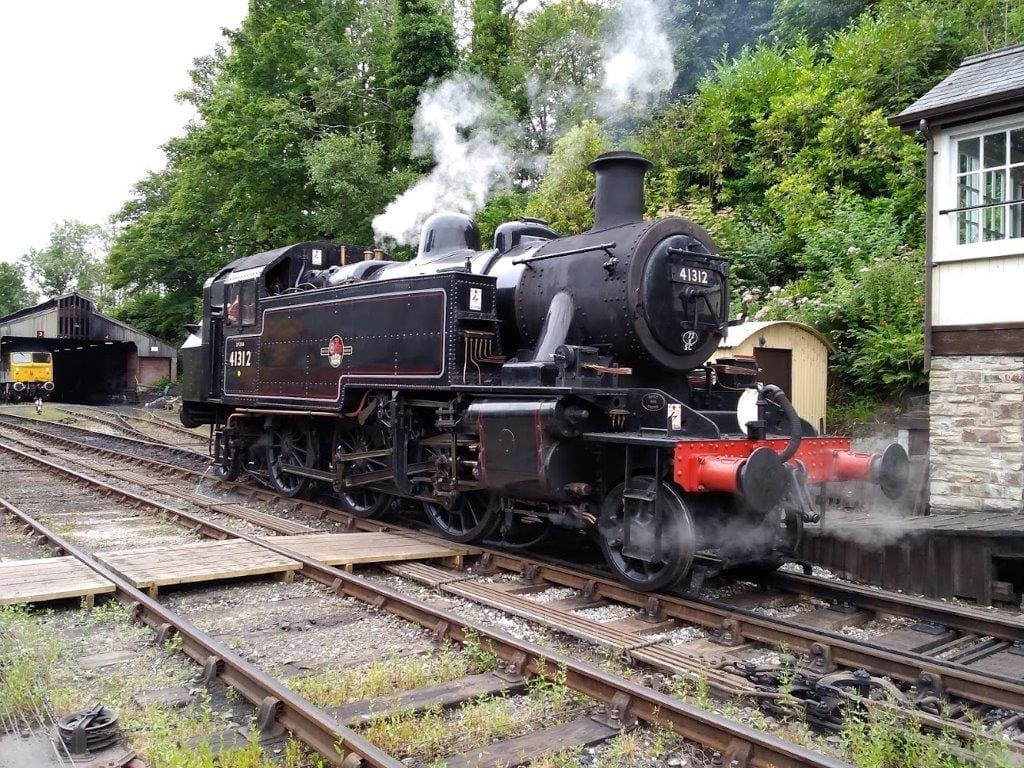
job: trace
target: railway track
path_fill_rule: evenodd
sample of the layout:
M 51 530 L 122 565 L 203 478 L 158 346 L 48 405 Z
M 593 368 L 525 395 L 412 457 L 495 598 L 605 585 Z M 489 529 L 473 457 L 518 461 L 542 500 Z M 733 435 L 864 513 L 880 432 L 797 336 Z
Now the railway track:
M 172 424 L 164 420 L 151 417 L 145 417 L 122 411 L 110 411 L 105 413 L 111 416 L 128 431 L 138 435 L 143 438 L 156 439 L 165 442 L 175 441 L 170 444 L 183 445 L 195 450 L 199 449 L 208 450 L 208 440 L 195 432 Z M 144 430 L 132 425 L 137 424 L 152 430 L 162 432 L 166 437 L 159 438 Z
M 939 602 L 884 593 L 835 582 L 783 574 L 775 578 L 782 589 L 868 610 L 929 622 L 902 631 L 902 647 L 884 647 L 768 617 L 726 603 L 669 595 L 653 596 L 629 590 L 614 581 L 566 567 L 491 550 L 480 559 L 483 569 L 522 576 L 505 589 L 473 587 L 465 575 L 429 567 L 397 566 L 391 570 L 444 592 L 479 602 L 625 654 L 631 660 L 674 672 L 712 667 L 708 677 L 711 687 L 724 696 L 751 695 L 751 687 L 736 675 L 739 665 L 714 659 L 686 660 L 683 654 L 658 655 L 644 639 L 645 632 L 604 632 L 592 622 L 575 620 L 568 608 L 611 603 L 640 609 L 655 628 L 671 621 L 702 627 L 726 647 L 741 648 L 753 642 L 807 654 L 813 675 L 828 684 L 843 683 L 852 691 L 865 682 L 840 670 L 863 670 L 913 686 L 913 695 L 905 696 L 903 704 L 913 710 L 929 697 L 934 702 L 945 696 L 1009 710 L 995 728 L 1005 730 L 1021 706 L 1021 680 L 985 672 L 954 660 L 965 653 L 977 661 L 1012 653 L 1024 637 L 1024 622 L 1006 615 L 949 606 Z M 397 528 L 380 522 L 349 518 L 333 509 L 311 502 L 287 500 L 289 511 L 343 520 L 349 527 L 370 530 Z M 199 473 L 61 437 L 61 442 L 195 480 Z M 543 590 L 547 586 L 569 587 L 579 595 L 543 610 L 522 595 Z M 218 488 L 242 490 L 251 498 L 281 502 L 275 494 L 248 486 L 217 482 Z M 926 726 L 958 727 L 926 709 L 915 714 Z M 972 720 L 987 713 L 974 706 L 961 709 L 961 717 Z M 923 638 L 930 654 L 906 650 L 908 645 Z M 771 675 L 751 670 L 750 679 L 762 685 Z M 40 431 L 21 425 L 21 432 L 39 435 Z M 940 657 L 958 649 L 953 661 Z M 969 736 L 973 728 L 963 725 L 964 736 Z
M 61 408 L 59 410 L 75 418 L 85 419 L 108 428 L 117 430 L 122 434 L 98 431 L 75 425 L 58 422 L 51 422 L 24 416 L 15 416 L 8 414 L 0 414 L 0 423 L 14 427 L 20 423 L 31 423 L 41 427 L 47 427 L 55 433 L 63 432 L 78 435 L 80 442 L 100 447 L 105 444 L 113 443 L 127 446 L 143 455 L 155 458 L 170 458 L 179 461 L 185 461 L 190 468 L 205 467 L 211 463 L 208 453 L 182 447 L 176 444 L 155 439 L 147 435 L 140 435 L 137 431 L 126 435 L 125 430 L 116 423 L 88 412 Z
M 428 629 L 439 639 L 457 643 L 482 642 L 500 657 L 506 676 L 553 680 L 608 708 L 609 722 L 627 724 L 636 719 L 669 729 L 685 738 L 723 753 L 728 761 L 737 760 L 737 765 L 812 766 L 836 766 L 844 764 L 705 711 L 606 671 L 509 636 L 413 598 L 386 586 L 345 572 L 276 545 L 272 538 L 261 538 L 182 511 L 14 447 L 4 444 L 2 450 L 19 461 L 28 462 L 121 499 L 139 508 L 176 516 L 183 524 L 198 526 L 197 532 L 218 538 L 240 539 L 301 562 L 300 574 L 329 588 L 335 594 L 350 597 Z M 233 656 L 226 656 L 186 622 L 181 635 L 192 657 L 207 665 L 211 656 L 232 661 L 224 667 L 223 678 L 242 687 L 244 696 L 265 706 L 267 694 L 280 701 L 277 720 L 325 755 L 324 723 L 311 719 L 300 702 L 283 698 L 263 680 L 253 689 L 255 674 L 239 672 Z M 373 756 L 362 743 L 334 724 L 330 738 L 341 736 L 342 744 L 372 765 L 396 764 Z M 33 530 L 64 551 L 91 560 L 89 555 L 34 521 Z M 179 627 L 178 621 L 165 610 L 152 613 L 155 626 Z M 118 596 L 137 602 L 140 593 L 120 591 Z

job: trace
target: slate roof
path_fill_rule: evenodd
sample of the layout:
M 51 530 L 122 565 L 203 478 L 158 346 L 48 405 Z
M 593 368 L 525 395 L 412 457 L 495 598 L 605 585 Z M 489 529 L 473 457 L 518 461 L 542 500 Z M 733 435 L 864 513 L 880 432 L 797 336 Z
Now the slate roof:
M 890 123 L 912 131 L 922 119 L 927 119 L 935 125 L 1012 109 L 1015 105 L 1024 108 L 1024 44 L 966 57 L 957 69 L 903 111 L 889 119 Z

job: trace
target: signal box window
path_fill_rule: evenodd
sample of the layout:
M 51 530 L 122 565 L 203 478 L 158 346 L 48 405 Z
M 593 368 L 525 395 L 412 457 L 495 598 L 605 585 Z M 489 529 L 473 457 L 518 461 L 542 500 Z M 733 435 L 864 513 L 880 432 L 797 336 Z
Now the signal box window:
M 957 140 L 957 242 L 962 245 L 1024 237 L 1024 128 L 1015 128 Z

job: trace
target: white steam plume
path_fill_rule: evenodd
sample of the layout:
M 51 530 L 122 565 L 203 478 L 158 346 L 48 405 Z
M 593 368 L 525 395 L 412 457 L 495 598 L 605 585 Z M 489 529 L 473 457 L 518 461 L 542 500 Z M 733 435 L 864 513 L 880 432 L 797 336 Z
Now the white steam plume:
M 371 222 L 377 243 L 415 244 L 424 221 L 431 215 L 442 210 L 455 210 L 471 215 L 483 207 L 490 195 L 496 191 L 511 186 L 516 161 L 510 147 L 515 130 L 510 122 L 495 115 L 491 107 L 497 100 L 487 82 L 475 76 L 459 73 L 423 91 L 415 114 L 412 153 L 415 157 L 432 158 L 437 164 L 428 174 L 396 198 Z
M 626 115 L 632 110 L 645 109 L 655 104 L 674 84 L 676 73 L 673 58 L 673 48 L 664 26 L 664 20 L 668 18 L 667 10 L 659 0 L 621 0 L 617 5 L 616 20 L 603 46 L 603 80 L 597 101 L 600 115 L 606 119 L 614 119 Z

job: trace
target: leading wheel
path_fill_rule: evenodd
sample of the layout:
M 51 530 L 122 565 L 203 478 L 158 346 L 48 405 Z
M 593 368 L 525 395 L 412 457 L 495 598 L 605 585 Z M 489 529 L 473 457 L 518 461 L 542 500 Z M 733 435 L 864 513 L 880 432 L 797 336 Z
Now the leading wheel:
M 280 494 L 289 497 L 294 497 L 305 491 L 309 483 L 309 478 L 286 471 L 286 466 L 312 468 L 316 460 L 316 443 L 312 431 L 290 424 L 275 424 L 269 431 L 266 449 L 266 464 L 271 485 Z
M 680 494 L 669 485 L 648 476 L 637 476 L 632 479 L 630 490 L 631 498 L 625 497 L 626 485 L 621 483 L 604 499 L 598 524 L 599 541 L 605 557 L 619 579 L 639 590 L 650 591 L 668 588 L 680 580 L 690 570 L 697 547 L 692 517 Z
M 469 543 L 477 541 L 492 533 L 500 518 L 496 504 L 488 504 L 486 497 L 478 493 L 460 493 L 447 505 L 438 502 L 426 501 L 422 502 L 424 511 L 430 523 L 440 531 L 445 538 L 461 543 Z
M 779 509 L 769 512 L 759 526 L 751 524 L 746 528 L 747 547 L 737 551 L 719 547 L 719 554 L 729 566 L 731 572 L 742 578 L 757 580 L 769 575 L 785 563 L 797 558 L 803 537 L 803 519 L 797 510 Z

